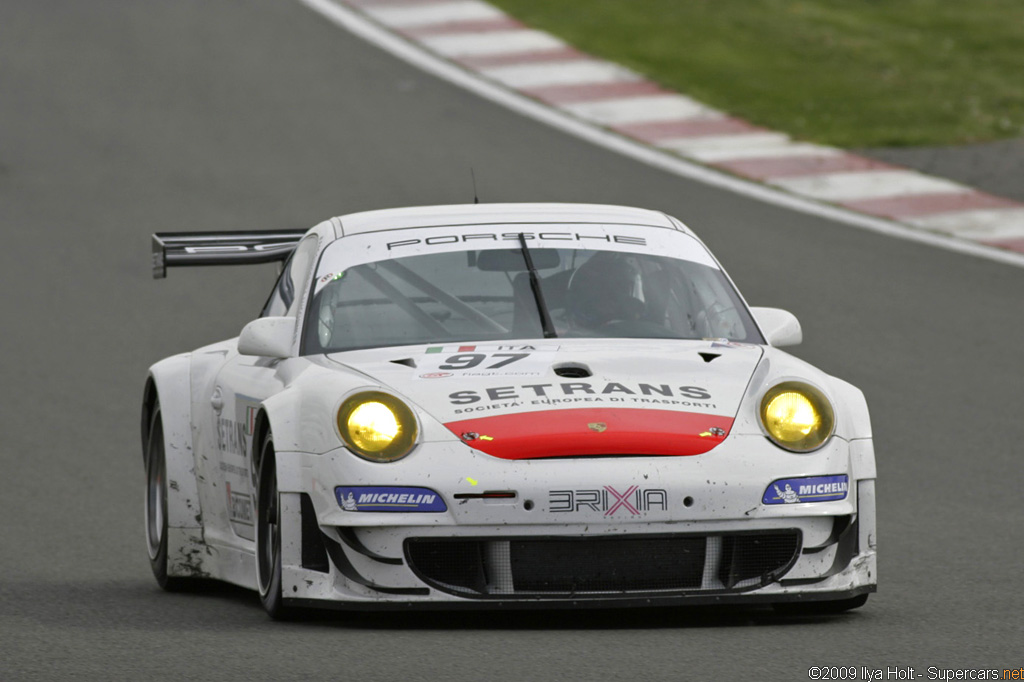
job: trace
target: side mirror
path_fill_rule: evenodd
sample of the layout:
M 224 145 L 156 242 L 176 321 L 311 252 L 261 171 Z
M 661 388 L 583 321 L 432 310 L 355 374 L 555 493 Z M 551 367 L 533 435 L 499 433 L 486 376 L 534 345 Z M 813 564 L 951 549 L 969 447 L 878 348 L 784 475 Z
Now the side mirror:
M 758 325 L 764 333 L 769 344 L 776 347 L 794 346 L 802 343 L 802 330 L 797 317 L 788 311 L 776 308 L 760 307 L 752 307 L 751 311 Z
M 276 358 L 292 357 L 293 341 L 296 319 L 292 317 L 263 317 L 255 320 L 247 324 L 241 332 L 238 341 L 238 352 L 242 355 Z

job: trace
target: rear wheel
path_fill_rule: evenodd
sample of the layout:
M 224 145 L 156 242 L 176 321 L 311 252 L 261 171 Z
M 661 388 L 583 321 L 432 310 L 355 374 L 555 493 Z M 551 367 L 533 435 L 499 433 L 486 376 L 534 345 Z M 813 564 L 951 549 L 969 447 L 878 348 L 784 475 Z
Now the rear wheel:
M 268 432 L 261 445 L 257 493 L 257 519 L 256 542 L 257 579 L 261 602 L 264 608 L 271 617 L 277 619 L 287 618 L 291 612 L 284 606 L 282 592 L 281 537 L 281 507 L 276 474 L 276 458 L 274 452 L 272 435 Z
M 144 444 L 146 468 L 145 521 L 148 553 L 152 570 L 158 584 L 165 590 L 172 591 L 180 589 L 184 583 L 184 579 L 168 576 L 168 517 L 167 513 L 168 493 L 167 469 L 160 406 L 155 402 L 150 412 L 151 416 L 147 439 Z

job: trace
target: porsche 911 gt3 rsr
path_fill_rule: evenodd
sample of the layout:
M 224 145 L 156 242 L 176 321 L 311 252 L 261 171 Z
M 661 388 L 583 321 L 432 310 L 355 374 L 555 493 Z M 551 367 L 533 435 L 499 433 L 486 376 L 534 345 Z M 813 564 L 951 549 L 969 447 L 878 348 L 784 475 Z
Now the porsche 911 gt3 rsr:
M 781 309 L 748 307 L 717 261 L 685 225 L 659 212 L 622 207 L 565 204 L 500 204 L 394 209 L 335 217 L 304 232 L 154 234 L 154 276 L 173 266 L 284 261 L 282 272 L 261 313 L 234 338 L 166 359 L 152 366 L 145 386 L 142 418 L 148 550 L 156 580 L 169 590 L 194 577 L 211 577 L 257 590 L 267 611 L 276 618 L 299 607 L 392 608 L 650 606 L 718 603 L 803 604 L 836 611 L 861 605 L 876 585 L 874 453 L 868 411 L 861 391 L 777 349 L 802 340 L 798 320 Z

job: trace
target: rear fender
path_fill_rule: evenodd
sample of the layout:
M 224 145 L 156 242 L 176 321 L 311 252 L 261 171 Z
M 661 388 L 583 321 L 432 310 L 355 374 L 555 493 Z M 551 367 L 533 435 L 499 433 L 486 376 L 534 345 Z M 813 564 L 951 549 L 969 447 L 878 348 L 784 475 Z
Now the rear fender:
M 202 530 L 202 515 L 195 471 L 195 464 L 192 445 L 190 389 L 190 354 L 182 354 L 165 359 L 150 368 L 146 387 L 143 410 L 144 420 L 144 437 L 148 437 L 148 424 L 152 414 L 153 398 L 159 401 L 163 429 L 168 483 L 167 513 L 169 528 L 195 529 Z M 169 546 L 169 557 L 175 557 L 174 551 Z

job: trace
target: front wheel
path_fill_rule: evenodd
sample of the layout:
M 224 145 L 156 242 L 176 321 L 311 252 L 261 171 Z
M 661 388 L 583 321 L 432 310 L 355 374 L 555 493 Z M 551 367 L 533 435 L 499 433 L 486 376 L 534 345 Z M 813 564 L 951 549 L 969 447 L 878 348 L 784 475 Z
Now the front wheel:
M 261 445 L 256 505 L 257 509 L 256 550 L 258 588 L 262 605 L 268 614 L 275 619 L 284 619 L 290 615 L 290 610 L 284 606 L 282 592 L 281 537 L 281 507 L 276 474 L 276 463 L 272 435 L 268 432 Z

